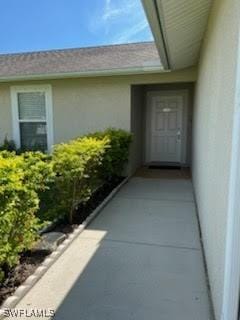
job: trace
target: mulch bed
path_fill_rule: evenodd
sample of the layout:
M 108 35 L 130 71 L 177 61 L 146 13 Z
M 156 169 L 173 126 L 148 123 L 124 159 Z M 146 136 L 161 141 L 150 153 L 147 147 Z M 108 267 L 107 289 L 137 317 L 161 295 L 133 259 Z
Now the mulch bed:
M 2 304 L 5 299 L 14 293 L 15 290 L 29 277 L 51 252 L 42 251 L 38 250 L 39 251 L 32 251 L 24 252 L 21 256 L 19 265 L 13 269 L 5 270 L 6 277 L 3 283 L 0 284 L 0 304 Z M 73 217 L 73 223 L 69 224 L 67 220 L 63 221 L 54 227 L 51 231 L 62 232 L 68 235 L 91 214 L 95 208 L 97 208 L 101 203 L 110 193 L 114 188 L 122 182 L 124 178 L 120 177 L 106 183 L 94 193 L 90 200 L 84 205 L 82 204 L 78 207 Z
M 7 276 L 4 281 L 0 286 L 0 304 L 9 296 L 14 293 L 15 290 L 32 274 L 33 274 L 36 269 L 44 260 L 50 253 L 50 252 L 43 251 L 41 252 L 26 252 L 22 254 L 19 265 L 13 269 L 6 271 Z

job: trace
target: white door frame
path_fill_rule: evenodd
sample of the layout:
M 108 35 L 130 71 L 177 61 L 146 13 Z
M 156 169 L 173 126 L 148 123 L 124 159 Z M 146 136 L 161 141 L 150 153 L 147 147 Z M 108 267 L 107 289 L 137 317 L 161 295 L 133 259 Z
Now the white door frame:
M 181 163 L 186 163 L 187 153 L 187 125 L 188 121 L 189 103 L 189 91 L 187 90 L 174 90 L 168 89 L 170 90 L 165 90 L 151 91 L 147 92 L 146 106 L 145 133 L 145 144 L 144 163 L 146 164 L 150 163 L 150 151 L 151 127 L 150 129 L 151 123 L 151 101 L 153 97 L 161 95 L 164 96 L 180 96 L 183 98 L 182 117 L 182 123 L 181 146 Z
M 240 90 L 240 33 L 239 31 L 237 71 L 235 91 L 235 103 L 233 115 L 232 146 L 230 169 L 229 194 L 228 197 L 227 228 L 225 259 L 224 284 L 223 303 L 221 320 L 238 320 L 239 299 L 240 281 L 240 164 Z

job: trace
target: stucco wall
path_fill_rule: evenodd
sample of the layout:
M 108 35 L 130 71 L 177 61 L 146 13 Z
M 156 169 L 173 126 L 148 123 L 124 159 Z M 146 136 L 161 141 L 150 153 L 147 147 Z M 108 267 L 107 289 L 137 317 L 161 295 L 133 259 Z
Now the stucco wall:
M 195 106 L 194 112 L 193 157 L 193 179 L 201 225 L 203 239 L 212 294 L 213 302 L 217 320 L 220 319 L 222 304 L 223 293 L 225 246 L 227 215 L 229 174 L 233 116 L 237 53 L 238 27 L 239 21 L 239 0 L 220 0 L 215 1 L 210 15 L 208 27 L 201 54 L 199 69 L 199 74 L 196 87 Z
M 143 161 L 144 141 L 144 117 L 145 95 L 144 86 L 133 86 L 131 92 L 131 131 L 133 135 L 133 142 L 131 148 L 130 156 L 131 172 L 135 172 L 137 168 L 141 166 Z
M 88 79 L 77 79 L 59 80 L 39 82 L 22 82 L 14 83 L 14 85 L 21 85 L 46 83 L 51 84 L 52 89 L 53 107 L 53 115 L 54 143 L 58 143 L 91 131 L 105 128 L 109 126 L 120 127 L 130 131 L 130 88 L 126 82 L 102 78 Z M 10 94 L 10 86 L 13 84 L 0 84 L 0 105 L 1 111 L 0 124 L 1 140 L 6 133 L 11 138 L 12 134 L 11 107 Z
M 57 143 L 92 131 L 104 129 L 110 126 L 122 128 L 126 130 L 130 130 L 130 119 L 129 115 L 130 111 L 130 89 L 125 83 L 113 82 L 108 82 L 99 79 L 93 80 L 86 79 L 84 80 L 71 80 L 52 83 L 53 97 L 54 131 L 55 135 L 54 142 Z
M 11 107 L 10 94 L 9 85 L 5 84 L 0 84 L 0 144 L 5 137 L 6 135 L 10 140 L 12 137 L 12 124 Z
M 87 78 L 72 79 L 23 82 L 0 83 L 0 141 L 7 134 L 9 138 L 12 138 L 12 122 L 10 94 L 10 89 L 11 85 L 48 84 L 52 85 L 53 103 L 53 119 L 54 143 L 62 142 L 91 131 L 100 130 L 110 126 L 124 129 L 130 131 L 131 127 L 131 85 L 138 84 L 161 83 L 195 81 L 197 72 L 195 68 L 188 69 L 172 73 L 136 75 Z

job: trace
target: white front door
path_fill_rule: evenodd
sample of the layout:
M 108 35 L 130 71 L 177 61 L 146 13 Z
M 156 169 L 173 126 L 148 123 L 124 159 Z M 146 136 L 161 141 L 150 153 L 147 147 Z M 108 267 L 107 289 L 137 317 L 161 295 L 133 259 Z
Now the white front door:
M 150 113 L 150 162 L 166 162 L 181 163 L 181 143 L 182 121 L 183 100 L 182 96 L 165 95 L 161 96 L 155 96 L 151 98 Z

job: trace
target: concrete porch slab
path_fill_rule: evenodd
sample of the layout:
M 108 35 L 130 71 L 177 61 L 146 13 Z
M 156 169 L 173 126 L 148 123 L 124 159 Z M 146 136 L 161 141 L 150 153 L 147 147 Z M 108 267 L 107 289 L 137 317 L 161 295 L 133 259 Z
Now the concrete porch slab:
M 149 169 L 149 167 L 147 166 L 145 166 L 138 169 L 135 174 L 135 177 L 149 178 L 156 179 L 175 179 L 173 180 L 180 179 L 190 179 L 191 177 L 191 173 L 189 168 L 182 168 L 178 170 L 162 169 Z
M 81 239 L 82 252 L 90 250 L 93 246 L 97 246 L 96 252 L 59 308 L 56 315 L 56 319 L 81 319 L 85 320 L 94 319 L 110 320 L 114 319 L 132 319 L 136 320 L 157 319 L 166 320 L 183 319 L 194 319 L 199 320 L 208 319 L 209 313 L 208 300 L 201 252 L 182 249 L 168 248 L 121 243 L 121 242 L 114 243 L 103 240 L 99 244 L 98 240 Z
M 193 192 L 191 180 L 156 179 L 146 179 L 138 177 L 134 177 L 118 194 L 119 197 L 136 198 L 158 200 L 184 201 L 194 202 Z
M 107 206 L 102 214 L 91 224 L 91 228 L 87 230 L 80 237 L 86 236 L 90 238 L 94 236 L 94 230 L 101 230 L 102 226 L 107 232 L 105 238 L 114 241 L 124 241 L 167 246 L 185 247 L 199 249 L 201 248 L 199 239 L 197 218 L 195 211 L 195 206 L 193 202 L 162 201 L 156 200 L 131 199 L 118 197 Z
M 189 320 L 208 320 L 212 319 L 205 272 L 198 231 L 196 215 L 193 199 L 192 188 L 190 181 L 182 180 L 175 181 L 139 178 L 133 178 L 129 182 L 88 227 L 72 244 L 23 299 L 16 308 L 33 308 L 54 309 L 56 313 L 55 320 L 71 319 L 92 320 Z

